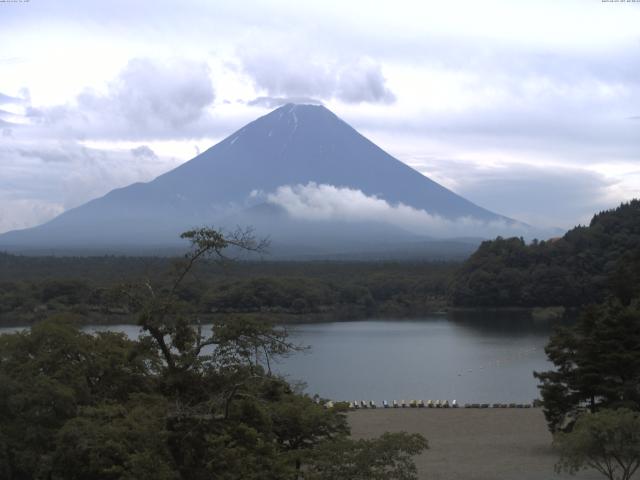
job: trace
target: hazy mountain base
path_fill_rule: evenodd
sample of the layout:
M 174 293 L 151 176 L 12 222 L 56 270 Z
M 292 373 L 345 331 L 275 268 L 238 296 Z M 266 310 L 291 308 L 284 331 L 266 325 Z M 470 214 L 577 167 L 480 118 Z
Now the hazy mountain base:
M 369 262 L 392 261 L 461 261 L 469 257 L 477 248 L 483 240 L 482 238 L 458 238 L 441 240 L 418 238 L 382 241 L 374 235 L 369 242 L 346 240 L 338 235 L 316 235 L 313 240 L 309 239 L 304 240 L 298 235 L 299 243 L 287 243 L 286 237 L 281 240 L 268 236 L 270 244 L 267 252 L 262 254 L 238 253 L 238 257 L 245 261 L 269 261 L 273 262 L 292 261 L 328 261 L 351 262 L 358 261 Z M 173 257 L 181 255 L 185 247 L 183 242 L 166 243 L 161 245 L 145 244 L 120 244 L 102 245 L 96 238 L 96 242 L 81 244 L 58 245 L 54 243 L 46 246 L 23 244 L 9 244 L 1 246 L 3 251 L 15 255 L 45 257 L 90 257 L 119 256 L 142 257 Z M 311 229 L 305 233 L 310 236 L 315 230 Z M 336 226 L 323 225 L 329 229 Z

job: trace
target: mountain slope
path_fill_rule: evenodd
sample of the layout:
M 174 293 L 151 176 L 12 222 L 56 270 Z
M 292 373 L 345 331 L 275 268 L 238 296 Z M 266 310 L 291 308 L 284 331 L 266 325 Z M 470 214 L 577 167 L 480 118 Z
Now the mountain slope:
M 264 224 L 263 234 L 269 234 L 289 244 L 297 241 L 295 237 L 309 231 L 309 225 L 286 215 L 266 209 L 263 216 L 256 217 L 255 206 L 269 201 L 269 194 L 284 186 L 306 185 L 310 182 L 360 191 L 368 197 L 385 200 L 391 206 L 402 204 L 445 219 L 471 218 L 483 222 L 513 222 L 472 203 L 436 183 L 389 155 L 322 106 L 288 104 L 252 122 L 190 161 L 148 183 L 137 183 L 117 190 L 66 212 L 42 226 L 0 235 L 0 246 L 41 247 L 83 246 L 108 247 L 136 245 L 159 246 L 175 245 L 178 233 L 195 225 L 227 223 L 231 226 L 253 220 Z M 395 238 L 406 236 L 406 240 L 415 240 L 415 236 L 394 225 L 369 219 L 361 230 L 363 240 L 374 239 L 383 231 Z M 342 241 L 340 222 L 324 222 L 317 227 L 336 231 L 336 242 Z M 280 239 L 283 230 L 289 231 L 287 238 Z

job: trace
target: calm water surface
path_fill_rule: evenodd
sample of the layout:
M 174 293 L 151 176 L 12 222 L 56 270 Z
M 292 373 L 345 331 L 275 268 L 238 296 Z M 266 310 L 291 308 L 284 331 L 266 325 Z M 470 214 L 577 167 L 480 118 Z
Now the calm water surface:
M 543 350 L 550 332 L 550 325 L 536 325 L 530 322 L 522 323 L 516 326 L 507 322 L 490 322 L 455 321 L 435 317 L 416 320 L 383 320 L 331 323 L 298 326 L 293 336 L 298 342 L 312 346 L 310 351 L 285 360 L 279 366 L 280 371 L 288 375 L 291 380 L 306 379 L 308 392 L 335 399 L 372 399 L 378 402 L 384 399 L 456 399 L 460 402 L 529 402 L 538 397 L 537 383 L 532 374 L 534 370 L 551 369 Z
M 529 402 L 538 397 L 537 383 L 532 374 L 534 370 L 551 369 L 543 350 L 551 330 L 551 324 L 541 324 L 526 320 L 476 318 L 472 319 L 459 319 L 434 316 L 426 318 L 407 320 L 376 320 L 310 324 L 290 326 L 292 340 L 311 349 L 281 360 L 274 368 L 292 381 L 305 380 L 308 392 L 337 400 L 365 399 L 378 401 L 398 399 L 456 399 L 460 402 Z M 138 336 L 139 328 L 129 325 L 104 327 L 86 327 L 90 331 L 109 329 L 125 332 L 132 337 Z M 1 332 L 16 329 L 0 329 Z

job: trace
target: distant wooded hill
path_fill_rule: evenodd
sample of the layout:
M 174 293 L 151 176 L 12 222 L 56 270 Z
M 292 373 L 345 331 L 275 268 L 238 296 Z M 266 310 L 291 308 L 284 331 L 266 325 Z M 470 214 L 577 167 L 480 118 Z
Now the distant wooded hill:
M 562 305 L 570 307 L 599 302 L 612 293 L 625 303 L 638 296 L 640 289 L 640 200 L 634 200 L 615 209 L 596 214 L 588 226 L 577 226 L 560 238 L 526 244 L 521 238 L 504 238 L 483 242 L 479 248 L 463 265 L 456 274 L 450 289 L 450 300 L 455 306 L 484 307 L 520 306 L 525 307 Z
M 459 264 L 440 262 L 236 262 L 223 266 L 212 261 L 204 261 L 194 271 L 194 276 L 183 283 L 176 295 L 190 312 L 199 315 L 232 314 L 256 314 L 275 321 L 300 320 L 336 320 L 369 316 L 413 316 L 444 309 L 451 276 Z M 148 278 L 162 291 L 164 278 L 175 259 L 163 257 L 40 257 L 18 256 L 0 253 L 0 325 L 29 324 L 59 313 L 76 313 L 87 323 L 110 323 L 133 322 L 137 319 L 127 310 L 125 299 L 118 292 L 121 286 Z

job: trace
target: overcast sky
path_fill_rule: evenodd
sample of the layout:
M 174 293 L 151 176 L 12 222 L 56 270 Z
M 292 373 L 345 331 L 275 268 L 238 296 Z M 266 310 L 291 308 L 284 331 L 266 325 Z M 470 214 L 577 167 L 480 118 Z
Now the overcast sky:
M 196 155 L 250 121 L 289 100 L 321 102 L 391 154 L 459 194 L 490 210 L 540 226 L 568 227 L 588 221 L 593 212 L 639 196 L 640 184 L 640 2 L 618 3 L 593 0 L 372 1 L 148 1 L 112 0 L 103 2 L 30 0 L 25 2 L 0 2 L 0 232 L 32 226 L 115 188 L 137 181 L 147 181 Z

